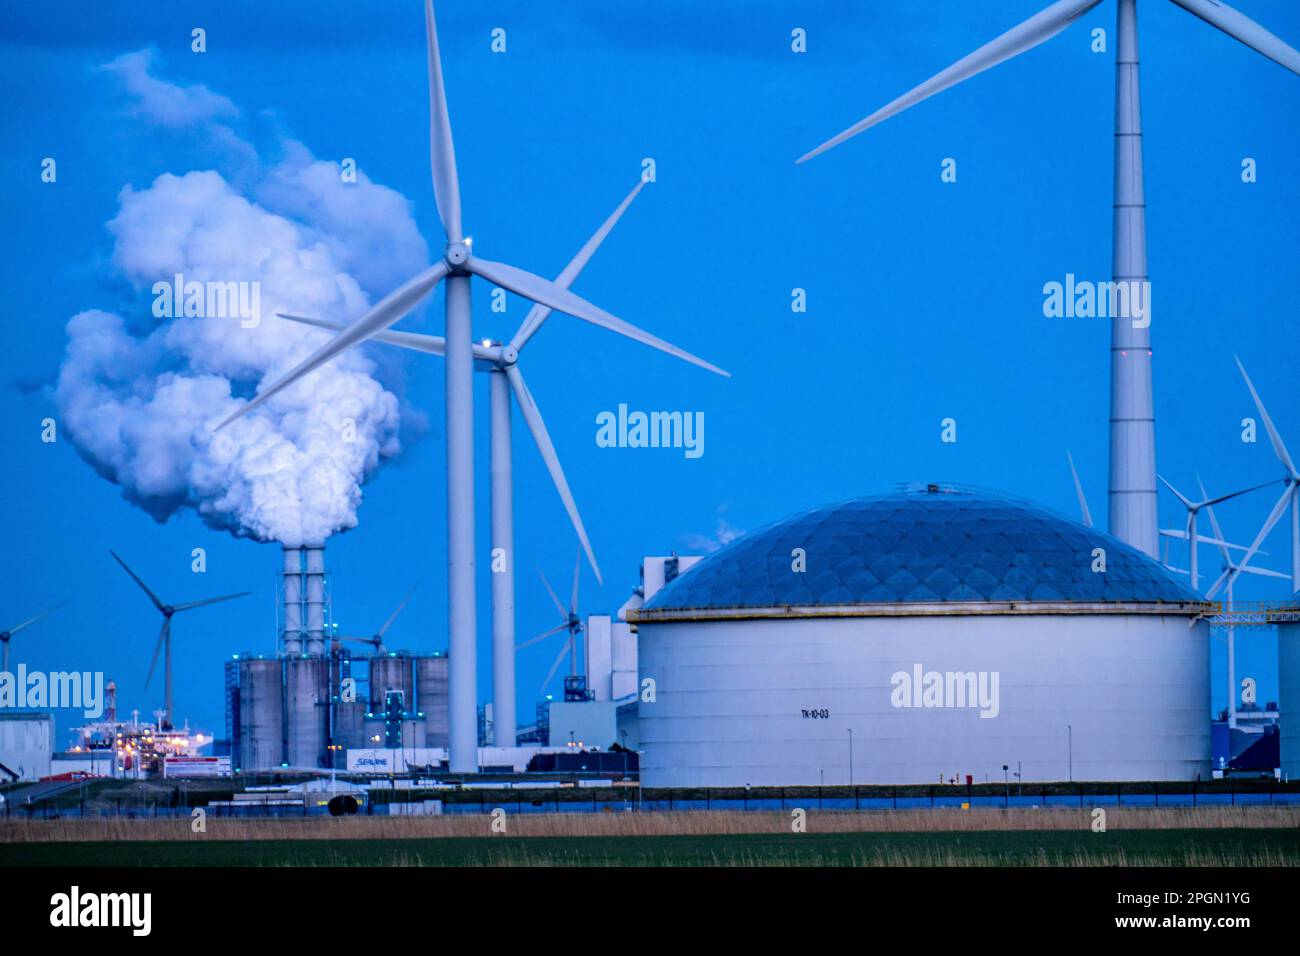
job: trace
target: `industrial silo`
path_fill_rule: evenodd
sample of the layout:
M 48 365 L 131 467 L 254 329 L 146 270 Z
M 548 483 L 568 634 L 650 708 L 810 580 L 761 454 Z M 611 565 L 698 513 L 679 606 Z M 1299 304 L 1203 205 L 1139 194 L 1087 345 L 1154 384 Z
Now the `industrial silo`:
M 280 659 L 245 658 L 238 663 L 239 727 L 239 742 L 242 770 L 259 770 L 278 767 L 284 762 L 283 691 Z
M 1278 630 L 1280 735 L 1280 763 L 1283 780 L 1300 780 L 1300 593 L 1298 593 L 1271 615 Z
M 357 749 L 373 746 L 366 738 L 365 731 L 365 722 L 368 706 L 366 702 L 361 700 L 347 702 L 336 700 L 333 705 L 334 714 L 331 735 L 331 743 L 345 753 L 348 749 Z M 342 761 L 336 760 L 334 765 L 339 765 Z
M 370 709 L 372 713 L 379 714 L 384 712 L 386 699 L 391 691 L 401 692 L 402 697 L 402 709 L 406 711 L 415 711 L 415 700 L 413 680 L 413 664 L 411 654 L 404 652 L 390 652 L 369 658 L 369 689 Z
M 322 657 L 285 658 L 285 678 L 288 724 L 286 761 L 293 767 L 317 768 L 323 766 L 326 753 L 329 710 L 329 660 Z
M 415 658 L 416 686 L 416 707 L 424 716 L 424 735 L 428 747 L 444 748 L 448 746 L 449 724 L 448 657 L 441 655 L 420 655 Z
M 739 539 L 678 576 L 627 617 L 638 628 L 639 676 L 652 682 L 638 704 L 642 782 L 649 786 L 795 785 L 1003 780 L 1004 766 L 1020 770 L 1023 780 L 1189 780 L 1209 776 L 1210 756 L 1208 605 L 1150 558 L 1116 539 L 1023 500 L 927 485 L 923 490 L 856 500 L 797 515 Z

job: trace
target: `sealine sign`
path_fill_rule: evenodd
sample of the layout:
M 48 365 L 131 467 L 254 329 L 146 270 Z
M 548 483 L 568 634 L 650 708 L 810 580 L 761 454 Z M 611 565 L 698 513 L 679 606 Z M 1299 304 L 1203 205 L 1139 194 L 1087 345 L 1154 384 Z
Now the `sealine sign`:
M 994 718 L 1000 713 L 999 688 L 1000 672 L 950 672 L 924 671 L 923 664 L 915 663 L 911 673 L 899 670 L 891 676 L 891 705 L 896 708 L 978 708 L 980 718 Z
M 151 935 L 151 893 L 82 893 L 75 884 L 68 893 L 57 893 L 51 897 L 50 925 L 57 928 L 95 927 L 99 928 L 124 927 L 131 928 L 135 937 Z

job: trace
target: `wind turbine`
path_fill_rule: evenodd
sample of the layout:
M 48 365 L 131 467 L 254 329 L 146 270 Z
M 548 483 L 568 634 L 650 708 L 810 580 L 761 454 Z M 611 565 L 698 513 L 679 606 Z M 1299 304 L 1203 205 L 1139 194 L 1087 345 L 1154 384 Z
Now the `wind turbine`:
M 515 727 L 513 495 L 510 396 L 512 391 L 598 581 L 603 583 L 601 572 L 551 438 L 518 364 L 525 346 L 539 330 L 553 310 L 535 303 L 508 344 L 485 341 L 473 346 L 476 368 L 489 372 L 491 511 L 491 542 L 494 555 L 501 555 L 504 563 L 492 573 L 493 699 L 495 726 L 509 728 Z M 554 281 L 568 289 L 645 185 L 642 178 Z M 433 355 L 446 355 L 446 340 L 440 336 L 388 330 L 377 333 L 371 340 Z M 341 323 L 280 313 L 281 318 L 330 330 L 346 328 Z M 622 333 L 644 343 L 649 335 L 629 325 Z M 726 373 L 691 357 L 693 361 L 727 377 Z
M 1110 533 L 1153 557 L 1159 557 L 1150 327 L 1134 327 L 1132 322 L 1112 321 L 1111 362 L 1109 527 Z M 1117 284 L 1142 286 L 1148 281 L 1145 230 L 1136 0 L 1117 0 L 1113 278 Z M 1101 0 L 1059 0 L 799 158 L 800 164 L 922 101 L 1053 38 L 1098 4 Z M 1300 53 L 1250 19 L 1219 0 L 1171 0 L 1178 5 L 1289 70 L 1300 75 Z
M 1198 562 L 1198 546 L 1197 517 L 1200 510 L 1219 503 L 1275 483 L 1270 482 L 1210 499 L 1205 497 L 1203 484 L 1198 475 L 1197 480 L 1202 492 L 1202 499 L 1194 502 L 1188 498 L 1162 476 L 1158 476 L 1160 481 L 1175 495 L 1187 510 L 1187 516 L 1184 535 L 1189 544 L 1189 575 L 1193 591 L 1199 591 Z M 1228 546 L 1219 535 L 1213 540 L 1222 547 Z
M 570 606 L 566 608 L 542 572 L 538 572 L 542 581 L 561 616 L 561 622 L 548 630 L 518 645 L 515 650 L 521 650 L 562 631 L 567 631 L 569 635 L 568 643 L 562 644 L 558 653 L 539 690 L 539 694 L 545 694 L 546 687 L 550 684 L 567 651 L 570 658 L 570 674 L 577 677 L 577 639 L 584 629 L 578 610 L 579 575 L 581 564 L 580 554 L 575 564 Z
M 252 592 L 240 592 L 213 598 L 173 605 L 163 603 L 158 597 L 130 568 L 119 555 L 110 550 L 112 556 L 147 595 L 155 607 L 163 615 L 163 622 L 145 683 L 145 689 L 147 690 L 161 650 L 165 649 L 164 661 L 165 679 L 165 703 L 166 727 L 171 727 L 174 715 L 171 631 L 171 620 L 174 614 L 247 595 Z
M 0 644 L 3 648 L 3 661 L 0 672 L 9 673 L 10 642 L 13 637 L 25 628 L 37 622 L 68 603 L 72 599 L 66 599 L 30 618 L 6 630 L 0 632 Z
M 471 238 L 462 231 L 459 185 L 432 2 L 424 0 L 430 103 L 430 152 L 436 205 L 447 240 L 441 261 L 410 279 L 215 428 L 219 430 L 347 349 L 394 325 L 445 279 L 447 496 L 448 527 L 449 693 L 449 769 L 455 773 L 475 772 L 477 765 L 476 622 L 474 579 L 473 349 L 470 306 L 471 280 L 474 275 L 534 302 L 614 331 L 628 334 L 678 357 L 713 368 L 671 345 L 639 331 L 558 284 L 514 266 L 473 255 Z
M 1234 604 L 1233 583 L 1242 572 L 1285 579 L 1285 575 L 1270 570 L 1248 566 L 1251 555 L 1249 550 L 1240 562 L 1233 562 L 1230 551 L 1233 546 L 1226 543 L 1211 504 L 1206 504 L 1206 509 L 1224 561 L 1224 572 L 1207 593 L 1207 598 L 1212 598 L 1219 588 L 1226 583 L 1227 591 L 1227 608 L 1230 613 Z M 1227 668 L 1229 728 L 1236 728 L 1236 705 L 1237 691 L 1235 673 L 1235 630 L 1232 613 L 1227 614 Z M 1203 484 L 1198 479 L 1202 500 L 1207 497 Z
M 1239 358 L 1234 356 L 1267 431 L 1275 454 L 1285 470 L 1285 489 L 1260 531 L 1251 549 L 1247 554 L 1247 561 L 1277 523 L 1289 504 L 1291 508 L 1291 584 L 1293 591 L 1300 590 L 1300 475 L 1253 384 Z
M 374 635 L 369 637 L 351 636 L 339 636 L 334 639 L 340 641 L 348 641 L 371 644 L 373 648 L 373 654 L 377 656 L 384 653 L 383 637 L 405 607 L 419 585 L 418 580 L 407 593 L 400 603 Z

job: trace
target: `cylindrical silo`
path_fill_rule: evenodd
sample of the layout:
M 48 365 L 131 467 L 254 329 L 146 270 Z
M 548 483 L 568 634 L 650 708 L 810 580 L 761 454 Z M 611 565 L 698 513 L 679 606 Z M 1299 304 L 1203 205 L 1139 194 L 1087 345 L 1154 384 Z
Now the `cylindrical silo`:
M 284 763 L 283 740 L 283 695 L 280 659 L 248 659 L 239 662 L 239 741 L 242 770 L 259 770 L 277 767 Z
M 1278 631 L 1280 736 L 1280 763 L 1283 780 L 1300 780 L 1300 593 L 1296 593 L 1274 616 Z
M 427 746 L 443 748 L 448 747 L 449 721 L 448 677 L 448 657 L 422 655 L 415 658 L 416 686 L 416 708 L 423 713 L 424 731 Z M 497 741 L 507 739 L 498 735 Z M 500 743 L 504 747 L 510 744 Z
M 327 737 L 329 697 L 328 686 L 328 659 L 320 657 L 299 657 L 285 659 L 286 677 L 286 698 L 288 705 L 287 761 L 291 766 L 316 768 L 324 765 Z
M 414 711 L 416 706 L 413 691 L 412 658 L 408 653 L 394 652 L 384 655 L 369 658 L 369 687 L 370 709 L 373 714 L 381 714 L 385 711 L 387 696 L 390 691 L 399 691 L 402 695 L 401 710 L 406 711 Z
M 304 608 L 306 619 L 306 652 L 311 655 L 323 655 L 326 649 L 325 624 L 325 565 L 323 544 L 312 544 L 305 547 L 305 593 Z
M 283 551 L 283 577 L 281 590 L 282 594 L 281 647 L 286 656 L 302 654 L 303 628 L 302 603 L 303 586 L 302 571 L 303 565 L 301 549 L 284 546 Z
M 334 761 L 334 766 L 341 766 L 347 750 L 365 748 L 374 745 L 366 739 L 365 724 L 367 708 L 366 702 L 360 700 L 347 702 L 336 700 L 333 705 L 334 715 L 331 743 L 338 749 L 339 758 Z

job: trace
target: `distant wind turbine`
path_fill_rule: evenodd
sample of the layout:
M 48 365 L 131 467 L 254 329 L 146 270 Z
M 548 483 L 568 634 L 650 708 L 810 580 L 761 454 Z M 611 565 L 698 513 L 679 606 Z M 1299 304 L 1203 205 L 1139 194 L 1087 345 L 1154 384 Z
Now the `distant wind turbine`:
M 1200 510 L 1205 508 L 1276 483 L 1276 481 L 1268 482 L 1211 499 L 1205 496 L 1203 484 L 1197 476 L 1202 492 L 1202 499 L 1195 502 L 1188 498 L 1167 480 L 1162 476 L 1158 476 L 1160 481 L 1175 495 L 1187 510 L 1185 536 L 1189 544 L 1189 571 L 1191 586 L 1194 591 L 1199 591 L 1197 517 Z M 1216 541 L 1227 548 L 1220 536 Z
M 165 727 L 171 727 L 174 716 L 171 627 L 171 620 L 174 614 L 247 595 L 252 592 L 243 592 L 174 605 L 165 604 L 117 554 L 110 550 L 111 555 L 146 594 L 164 619 L 162 625 L 146 679 L 145 686 L 147 690 L 157 663 L 160 650 L 165 650 L 164 670 L 165 674 Z
M 1239 562 L 1233 562 L 1230 551 L 1233 546 L 1227 545 L 1211 504 L 1206 504 L 1206 509 L 1215 537 L 1221 542 L 1220 550 L 1224 563 L 1224 573 L 1207 594 L 1207 598 L 1212 597 L 1221 585 L 1227 583 L 1227 608 L 1230 613 L 1234 606 L 1233 583 L 1242 572 L 1285 579 L 1285 575 L 1270 570 L 1249 566 L 1250 552 Z M 1236 706 L 1237 692 L 1235 672 L 1235 629 L 1232 613 L 1227 615 L 1227 672 L 1229 715 L 1229 728 L 1236 727 Z M 1203 485 L 1199 484 L 1202 499 L 1208 498 Z
M 345 351 L 397 323 L 445 279 L 446 382 L 445 393 L 447 464 L 449 663 L 449 769 L 456 773 L 477 771 L 477 729 L 473 418 L 473 347 L 470 304 L 471 278 L 476 276 L 541 305 L 643 341 L 666 352 L 718 372 L 717 368 L 639 330 L 555 283 L 511 265 L 484 259 L 472 253 L 472 240 L 462 232 L 460 191 L 432 1 L 424 0 L 430 103 L 430 150 L 436 206 L 447 239 L 441 261 L 406 282 L 251 401 L 215 427 L 222 428 Z
M 0 671 L 8 673 L 10 660 L 10 642 L 15 635 L 29 626 L 37 622 L 68 603 L 72 599 L 66 599 L 17 624 L 6 630 L 0 632 L 0 644 L 3 648 L 3 661 Z
M 372 645 L 374 655 L 380 655 L 384 653 L 383 638 L 396 619 L 404 609 L 420 584 L 417 580 L 396 608 L 373 636 L 368 637 L 352 636 L 339 636 L 334 639 L 340 641 L 349 641 L 368 644 Z
M 1157 508 L 1150 327 L 1135 328 L 1131 322 L 1112 321 L 1111 361 L 1109 531 L 1152 557 L 1158 557 Z M 1142 284 L 1148 280 L 1147 267 L 1136 0 L 1117 0 L 1115 129 L 1114 230 L 1113 277 L 1117 283 Z M 1053 38 L 1101 2 L 1097 0 L 1059 0 L 802 156 L 800 164 L 928 98 Z M 1219 0 L 1171 0 L 1183 8 L 1294 73 L 1300 74 L 1300 53 L 1250 19 Z M 1295 585 L 1300 589 L 1300 571 Z
M 543 573 L 539 570 L 539 575 L 561 617 L 561 622 L 555 626 L 530 639 L 519 644 L 514 650 L 521 650 L 563 631 L 567 631 L 569 635 L 567 643 L 561 645 L 559 652 L 540 687 L 539 694 L 544 695 L 547 687 L 554 677 L 567 652 L 570 658 L 570 674 L 577 676 L 577 639 L 584 629 L 578 609 L 579 575 L 581 564 L 581 554 L 575 564 L 570 604 L 567 610 Z

